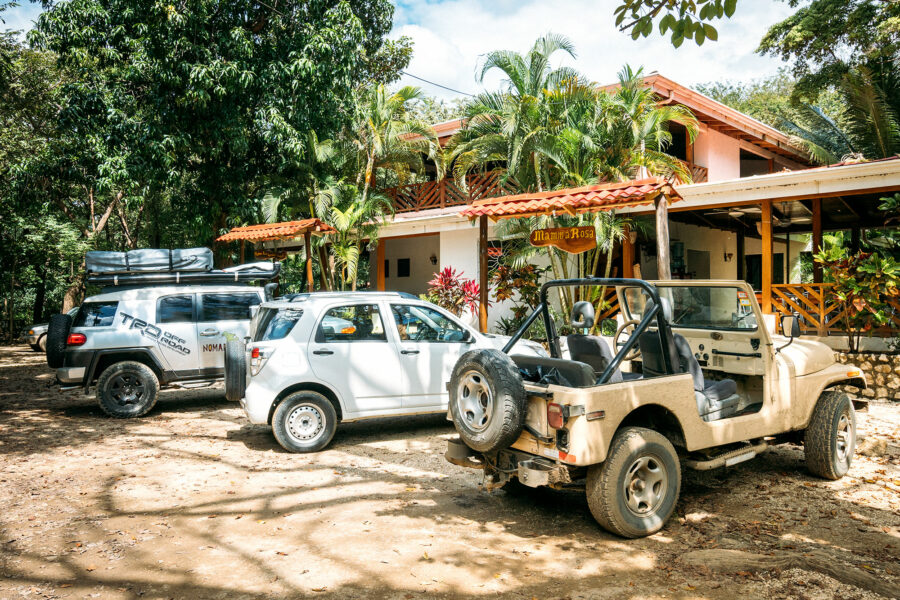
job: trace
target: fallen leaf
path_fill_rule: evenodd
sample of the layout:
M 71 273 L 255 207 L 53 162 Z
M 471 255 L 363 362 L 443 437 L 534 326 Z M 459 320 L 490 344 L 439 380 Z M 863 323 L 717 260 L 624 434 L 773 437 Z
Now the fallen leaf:
M 323 586 L 325 587 L 317 588 L 312 588 L 312 591 L 317 592 L 324 592 L 327 590 L 327 586 Z
M 96 570 L 96 566 L 92 565 L 90 565 L 86 567 L 86 570 L 90 572 Z
M 276 551 L 276 554 L 282 556 L 287 556 L 288 554 L 284 552 L 280 551 Z

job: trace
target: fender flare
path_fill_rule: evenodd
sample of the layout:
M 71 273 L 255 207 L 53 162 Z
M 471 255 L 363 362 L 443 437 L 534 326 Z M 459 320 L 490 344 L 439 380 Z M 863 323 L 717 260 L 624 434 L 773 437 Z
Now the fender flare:
M 160 378 L 160 383 L 164 383 L 168 381 L 167 372 L 158 360 L 148 348 L 144 347 L 127 347 L 125 348 L 120 348 L 101 350 L 95 351 L 90 363 L 85 372 L 83 383 L 85 392 L 89 391 L 98 365 L 101 359 L 111 355 L 113 356 L 120 354 L 132 358 L 136 355 L 148 359 L 147 364 L 157 373 Z

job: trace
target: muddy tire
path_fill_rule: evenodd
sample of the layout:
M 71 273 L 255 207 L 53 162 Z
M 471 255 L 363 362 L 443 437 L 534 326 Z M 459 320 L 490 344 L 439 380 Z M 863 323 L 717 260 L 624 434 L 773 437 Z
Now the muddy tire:
M 331 401 L 322 394 L 312 391 L 300 391 L 287 396 L 277 407 L 272 419 L 272 430 L 278 443 L 286 450 L 297 453 L 316 452 L 326 447 L 334 437 L 337 424 L 337 413 Z
M 226 343 L 225 347 L 224 370 L 225 395 L 227 400 L 234 402 L 239 402 L 244 396 L 246 389 L 246 362 L 245 345 L 242 341 L 235 339 L 229 339 Z
M 453 422 L 463 442 L 477 452 L 489 453 L 508 447 L 522 434 L 526 413 L 526 397 L 523 381 L 516 366 L 509 356 L 497 350 L 483 349 L 466 352 L 457 362 L 451 377 L 449 389 L 449 407 Z
M 72 324 L 72 317 L 66 314 L 56 314 L 51 316 L 46 337 L 46 352 L 47 362 L 49 367 L 55 369 L 63 367 L 68 337 Z
M 825 479 L 836 480 L 844 476 L 850 468 L 856 445 L 856 421 L 853 405 L 847 394 L 835 391 L 826 391 L 819 398 L 804 437 L 804 452 L 808 469 L 814 474 Z
M 99 405 L 103 412 L 112 417 L 119 418 L 136 418 L 146 415 L 156 404 L 159 391 L 159 382 L 155 373 L 147 366 L 141 363 L 132 361 L 123 361 L 114 364 L 105 369 L 98 378 L 96 392 Z
M 634 538 L 652 535 L 661 529 L 674 511 L 680 493 L 681 477 L 680 463 L 674 447 L 666 437 L 655 431 L 638 427 L 628 427 L 617 432 L 612 441 L 606 461 L 591 467 L 588 472 L 586 487 L 587 501 L 592 514 L 601 526 L 612 533 L 627 538 Z

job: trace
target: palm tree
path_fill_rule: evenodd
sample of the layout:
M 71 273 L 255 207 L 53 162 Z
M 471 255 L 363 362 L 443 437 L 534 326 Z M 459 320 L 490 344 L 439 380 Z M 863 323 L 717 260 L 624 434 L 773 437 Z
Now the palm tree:
M 559 98 L 553 94 L 580 79 L 578 72 L 568 67 L 552 68 L 550 61 L 554 54 L 561 51 L 575 58 L 574 45 L 562 35 L 548 34 L 537 40 L 525 55 L 513 51 L 503 50 L 488 53 L 478 76 L 480 82 L 489 71 L 499 69 L 505 76 L 504 89 L 499 92 L 486 92 L 479 95 L 466 109 L 467 125 L 453 137 L 449 145 L 454 163 L 454 175 L 461 186 L 465 187 L 465 176 L 471 169 L 495 162 L 506 163 L 507 175 L 513 177 L 523 186 L 541 191 L 550 188 L 547 172 L 554 139 L 563 124 L 556 117 L 564 107 L 565 97 Z
M 359 260 L 364 244 L 371 245 L 375 243 L 383 215 L 391 211 L 391 203 L 389 198 L 379 193 L 371 193 L 364 199 L 355 185 L 344 183 L 334 189 L 334 203 L 329 207 L 328 222 L 339 232 L 331 238 L 333 252 L 341 272 L 341 289 L 345 289 L 349 281 L 353 291 L 357 290 L 357 276 Z
M 391 95 L 381 83 L 363 93 L 356 107 L 355 125 L 350 133 L 352 143 L 358 154 L 357 185 L 361 187 L 361 203 L 366 204 L 378 168 L 394 171 L 401 181 L 413 170 L 421 170 L 423 166 L 423 155 L 433 160 L 438 170 L 438 178 L 443 177 L 443 163 L 442 150 L 436 134 L 429 124 L 410 116 L 408 103 L 423 98 L 420 88 L 406 86 Z

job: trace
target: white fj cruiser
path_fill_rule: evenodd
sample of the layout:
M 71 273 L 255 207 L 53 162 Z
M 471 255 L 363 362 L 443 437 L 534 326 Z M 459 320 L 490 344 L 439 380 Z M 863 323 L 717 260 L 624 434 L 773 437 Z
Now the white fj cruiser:
M 856 368 L 836 363 L 833 351 L 822 343 L 800 339 L 796 317 L 785 317 L 780 324 L 787 337 L 768 332 L 753 291 L 744 281 L 681 281 L 649 282 L 627 278 L 550 281 L 541 289 L 541 304 L 503 350 L 469 351 L 458 360 L 450 380 L 450 414 L 461 439 L 451 440 L 445 457 L 453 463 L 483 470 L 487 490 L 515 479 L 524 486 L 582 487 L 593 516 L 605 529 L 625 537 L 646 536 L 659 530 L 674 511 L 679 494 L 682 467 L 703 470 L 738 464 L 781 442 L 803 444 L 808 470 L 822 478 L 839 479 L 849 470 L 856 443 L 854 401 L 833 387 L 843 384 L 866 388 L 865 376 Z M 585 301 L 575 304 L 570 326 L 586 332 L 567 336 L 568 359 L 563 358 L 559 336 L 547 308 L 547 290 L 561 286 L 615 286 L 625 322 L 617 331 L 614 353 L 602 338 L 585 334 L 594 321 L 593 305 Z M 507 353 L 536 318 L 543 317 L 552 358 L 525 357 Z M 619 369 L 630 360 L 632 373 Z
M 83 388 L 87 394 L 93 385 L 101 409 L 110 416 L 124 418 L 143 416 L 154 407 L 160 385 L 204 386 L 223 379 L 225 344 L 229 337 L 247 336 L 252 308 L 266 300 L 267 289 L 248 285 L 249 281 L 267 280 L 277 276 L 280 264 L 256 263 L 222 271 L 212 270 L 212 253 L 207 249 L 190 250 L 144 250 L 125 253 L 103 253 L 99 259 L 88 252 L 88 283 L 105 286 L 100 293 L 86 299 L 73 317 L 63 314 L 52 316 L 47 338 L 47 359 L 50 366 L 57 369 L 57 381 L 63 389 Z
M 439 307 L 406 294 L 383 292 L 320 292 L 264 303 L 253 318 L 246 346 L 238 340 L 228 341 L 226 355 L 226 398 L 240 401 L 251 423 L 270 425 L 279 444 L 291 452 L 315 452 L 325 447 L 333 438 L 337 423 L 369 418 L 447 412 L 448 393 L 445 384 L 458 357 L 472 348 L 501 348 L 510 339 L 482 334 Z M 547 354 L 538 343 L 523 341 L 516 346 L 517 353 L 535 356 Z

